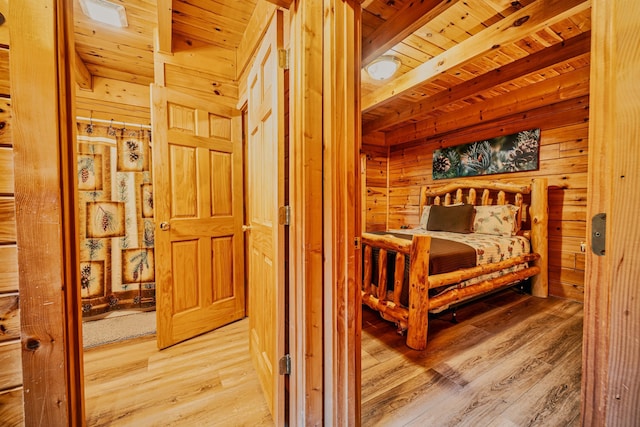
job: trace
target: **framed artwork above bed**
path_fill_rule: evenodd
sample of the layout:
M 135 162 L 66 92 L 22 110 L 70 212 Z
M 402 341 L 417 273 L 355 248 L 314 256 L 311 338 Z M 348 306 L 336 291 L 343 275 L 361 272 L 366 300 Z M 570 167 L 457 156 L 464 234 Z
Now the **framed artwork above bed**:
M 434 180 L 470 176 L 537 170 L 539 166 L 539 151 L 540 129 L 536 128 L 480 141 L 435 150 L 433 154 L 432 175 Z

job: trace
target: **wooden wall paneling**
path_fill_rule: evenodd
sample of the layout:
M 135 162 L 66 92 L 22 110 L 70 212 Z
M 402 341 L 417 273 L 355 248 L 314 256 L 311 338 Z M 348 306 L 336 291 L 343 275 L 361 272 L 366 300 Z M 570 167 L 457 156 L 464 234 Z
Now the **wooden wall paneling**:
M 114 127 L 120 127 L 121 122 L 129 123 L 150 124 L 150 114 L 149 87 L 147 86 L 99 77 L 93 77 L 93 91 L 88 91 L 77 88 L 75 104 L 76 115 L 82 117 L 114 121 Z
M 356 242 L 356 237 L 361 235 L 360 212 L 359 156 L 361 143 L 360 102 L 360 5 L 358 1 L 324 0 L 323 74 L 324 78 L 322 115 L 324 148 L 323 173 L 324 177 L 323 194 L 323 224 L 325 244 L 324 251 L 325 264 L 324 295 L 324 334 L 328 338 L 325 345 L 325 359 L 332 364 L 325 363 L 325 402 L 330 402 L 332 407 L 325 420 L 327 425 L 360 425 L 360 354 L 361 310 L 360 295 L 361 259 L 360 246 Z
M 365 187 L 366 197 L 366 203 L 363 207 L 365 211 L 366 220 L 362 230 L 371 231 L 386 230 L 389 194 L 388 187 L 388 155 L 389 151 L 388 147 L 368 146 L 363 146 L 362 151 L 366 159 L 366 176 L 362 183 Z
M 5 244 L 0 245 L 0 293 L 17 292 L 18 290 L 18 268 L 17 247 L 15 243 L 11 244 Z
M 23 398 L 23 387 L 16 387 L 16 388 L 2 392 L 0 392 L 0 419 L 8 426 L 20 426 L 24 425 Z
M 291 299 L 294 303 L 290 321 L 306 332 L 303 336 L 292 335 L 290 345 L 295 351 L 293 357 L 293 377 L 298 394 L 291 408 L 291 424 L 306 425 L 322 425 L 324 417 L 324 381 L 322 367 L 316 364 L 323 359 L 323 344 L 321 335 L 309 333 L 311 324 L 322 325 L 322 312 L 317 303 L 323 299 L 323 238 L 321 228 L 312 226 L 323 213 L 323 200 L 319 197 L 311 197 L 311 194 L 320 194 L 322 186 L 322 157 L 323 131 L 321 122 L 323 93 L 322 78 L 323 53 L 322 49 L 323 13 L 323 0 L 297 0 L 291 7 L 291 62 L 297 65 L 291 69 L 291 124 L 290 167 L 292 214 L 290 232 L 290 267 Z M 307 399 L 300 399 L 305 394 Z
M 637 30 L 640 2 L 629 0 L 616 1 L 594 0 L 592 13 L 593 21 L 591 93 L 591 110 L 589 158 L 589 183 L 587 217 L 587 233 L 589 245 L 594 231 L 590 219 L 598 213 L 606 213 L 606 240 L 604 257 L 587 252 L 585 314 L 583 348 L 581 424 L 591 426 L 636 425 L 640 416 L 640 379 L 638 372 L 640 353 L 640 341 L 634 338 L 640 336 L 640 288 L 637 283 L 640 272 L 640 226 L 637 220 L 637 213 L 640 208 L 640 170 L 637 163 L 640 158 L 638 92 L 637 77 L 640 72 L 640 34 Z
M 22 370 L 20 353 L 21 351 L 21 346 L 19 341 L 14 340 L 10 342 L 4 342 L 0 343 L 0 365 L 4 366 L 0 373 L 0 391 L 11 389 L 22 384 Z
M 4 196 L 0 197 L 0 244 L 10 244 L 16 242 L 16 218 L 15 201 L 13 195 L 9 196 Z
M 165 63 L 169 63 L 177 66 L 188 67 L 197 64 L 197 68 L 210 72 L 225 79 L 232 80 L 237 79 L 238 67 L 237 68 L 236 50 L 210 45 L 197 40 L 192 39 L 176 33 L 173 37 L 173 54 L 165 59 Z
M 8 0 L 0 0 L 0 11 L 6 20 L 0 28 L 0 105 L 0 367 L 0 419 L 4 425 L 24 425 L 22 375 L 22 362 L 20 346 L 19 286 L 18 281 L 18 258 L 16 237 L 13 150 L 11 126 L 10 73 L 9 50 L 9 19 Z
M 10 91 L 9 64 L 9 49 L 0 47 L 0 94 L 9 95 Z M 6 28 L 6 24 L 0 27 L 0 29 Z
M 166 87 L 174 88 L 188 94 L 200 97 L 207 97 L 210 101 L 234 107 L 238 104 L 238 86 L 237 81 L 219 76 L 214 72 L 209 72 L 199 68 L 201 64 L 198 64 L 198 68 L 194 68 L 193 64 L 188 67 L 165 63 L 165 83 Z
M 75 251 L 77 247 L 77 236 L 74 226 L 74 178 L 77 172 L 73 164 L 75 146 L 73 128 L 67 125 L 72 119 L 75 82 L 69 62 L 64 60 L 73 50 L 73 21 L 68 0 L 24 0 L 10 3 L 9 19 L 12 51 L 10 69 L 12 85 L 13 129 L 16 204 L 20 206 L 16 217 L 20 291 L 21 349 L 24 388 L 30 392 L 24 394 L 25 425 L 74 426 L 83 424 L 80 318 L 80 305 L 76 299 L 76 289 L 72 284 L 77 282 Z M 65 310 L 67 306 L 77 308 L 77 312 Z
M 0 147 L 0 170 L 2 173 L 0 176 L 0 195 L 4 195 L 13 194 L 14 190 L 13 165 L 13 149 L 6 147 Z
M 5 22 L 5 24 L 0 27 L 0 44 L 6 46 L 10 46 L 9 28 L 9 24 Z M 9 0 L 0 0 L 0 12 L 5 16 L 3 17 L 8 18 L 9 14 Z
M 12 115 L 11 102 L 10 98 L 6 97 L 0 97 L 0 147 L 8 147 L 12 145 L 11 138 L 11 117 Z M 2 64 L 2 60 L 0 60 L 0 64 Z M 0 48 L 0 53 L 2 50 Z M 4 59 L 8 59 L 8 57 Z M 8 66 L 8 62 L 6 65 Z
M 3 294 L 0 298 L 0 342 L 15 341 L 17 342 L 20 338 L 19 306 L 18 301 L 19 300 L 17 291 L 13 294 Z
M 468 142 L 538 126 L 542 128 L 540 146 L 540 165 L 538 170 L 524 173 L 495 175 L 495 179 L 506 180 L 526 180 L 538 176 L 547 177 L 549 184 L 549 218 L 551 222 L 549 229 L 549 259 L 554 259 L 549 268 L 551 294 L 581 301 L 584 284 L 584 265 L 576 259 L 584 259 L 579 244 L 586 239 L 587 173 L 588 136 L 586 131 L 588 111 L 583 107 L 587 100 L 580 98 L 580 102 L 566 101 L 528 111 L 521 115 L 509 115 L 505 118 L 465 128 L 459 132 L 449 131 L 444 135 L 434 135 L 422 141 L 392 146 L 389 153 L 388 221 L 382 229 L 398 228 L 402 225 L 417 226 L 419 222 L 418 202 L 420 186 L 434 183 L 431 176 L 432 153 L 434 149 Z M 373 200 L 369 199 L 366 209 L 373 211 L 376 207 Z

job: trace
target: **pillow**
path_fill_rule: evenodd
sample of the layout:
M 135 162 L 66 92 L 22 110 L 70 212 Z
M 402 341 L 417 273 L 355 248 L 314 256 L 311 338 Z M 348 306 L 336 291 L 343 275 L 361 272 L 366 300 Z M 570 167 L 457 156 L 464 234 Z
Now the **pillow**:
M 431 205 L 427 226 L 427 230 L 434 231 L 444 231 L 460 233 L 472 233 L 474 210 L 474 205 L 443 206 L 437 205 Z
M 474 232 L 484 234 L 503 236 L 510 236 L 515 234 L 516 225 L 515 216 L 519 208 L 510 204 L 504 205 L 497 205 L 475 206 L 476 212 L 473 227 Z
M 428 222 L 430 212 L 430 208 L 434 205 L 424 205 L 419 224 L 419 228 L 425 229 L 426 231 Z M 450 208 L 448 207 L 460 206 L 464 204 L 462 203 L 457 203 L 444 206 L 444 207 Z

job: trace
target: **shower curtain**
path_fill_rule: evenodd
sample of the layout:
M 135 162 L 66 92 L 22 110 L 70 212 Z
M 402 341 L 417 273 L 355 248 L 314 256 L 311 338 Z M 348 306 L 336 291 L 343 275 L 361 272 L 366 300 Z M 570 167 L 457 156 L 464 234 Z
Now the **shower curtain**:
M 153 194 L 151 172 L 150 130 L 97 125 L 90 123 L 77 123 L 77 141 L 78 147 L 77 170 L 77 182 L 79 209 L 80 281 L 83 317 L 87 318 L 117 310 L 152 309 L 155 305 Z

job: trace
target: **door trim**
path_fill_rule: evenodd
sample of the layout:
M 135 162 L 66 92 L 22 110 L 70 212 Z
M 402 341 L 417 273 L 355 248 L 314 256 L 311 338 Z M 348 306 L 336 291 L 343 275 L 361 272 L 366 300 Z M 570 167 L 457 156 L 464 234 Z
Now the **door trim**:
M 73 125 L 75 97 L 75 79 L 73 71 L 73 32 L 72 5 L 70 0 L 22 0 L 10 2 L 8 20 L 11 42 L 10 70 L 13 108 L 12 130 L 14 149 L 16 216 L 19 254 L 20 310 L 23 379 L 24 399 L 24 420 L 26 425 L 60 425 L 79 426 L 84 424 L 82 345 L 80 289 L 72 284 L 78 283 L 78 242 L 75 224 L 77 208 L 75 197 L 76 156 L 75 151 L 75 129 Z M 55 38 L 27 37 L 28 34 L 52 34 Z M 34 261 L 38 262 L 38 269 L 33 269 Z M 57 159 L 53 167 L 51 159 Z

